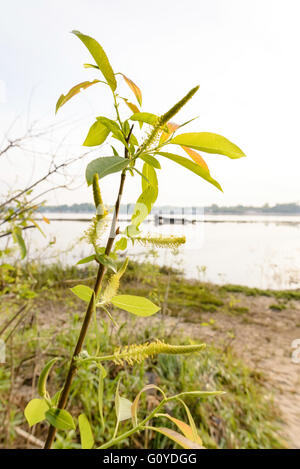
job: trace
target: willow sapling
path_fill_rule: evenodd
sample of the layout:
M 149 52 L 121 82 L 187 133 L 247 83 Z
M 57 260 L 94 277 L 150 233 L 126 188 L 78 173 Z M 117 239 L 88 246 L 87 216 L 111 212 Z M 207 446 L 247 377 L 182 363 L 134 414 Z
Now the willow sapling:
M 116 116 L 115 120 L 99 115 L 89 130 L 83 146 L 101 146 L 111 135 L 118 147 L 111 146 L 112 151 L 110 155 L 97 158 L 88 164 L 86 170 L 86 179 L 88 186 L 92 186 L 95 209 L 95 214 L 85 235 L 88 242 L 92 245 L 94 252 L 91 256 L 80 260 L 78 264 L 94 262 L 99 265 L 93 290 L 83 284 L 72 288 L 72 292 L 88 304 L 76 345 L 72 355 L 63 387 L 52 399 L 47 391 L 47 377 L 56 359 L 50 361 L 41 372 L 38 387 L 40 398 L 30 401 L 24 412 L 30 426 L 45 419 L 50 423 L 45 448 L 51 448 L 57 430 L 75 429 L 76 425 L 72 415 L 65 409 L 76 370 L 82 366 L 93 366 L 99 373 L 99 406 L 103 427 L 103 381 L 106 377 L 105 362 L 110 361 L 119 366 L 125 364 L 131 366 L 157 354 L 180 354 L 200 352 L 205 348 L 204 343 L 181 346 L 166 344 L 158 340 L 151 343 L 133 344 L 114 350 L 108 355 L 99 354 L 99 343 L 94 356 L 90 356 L 82 348 L 93 315 L 100 309 L 117 326 L 111 307 L 119 308 L 134 315 L 147 318 L 158 312 L 160 308 L 148 299 L 140 296 L 118 294 L 119 284 L 128 264 L 128 257 L 118 269 L 118 254 L 127 249 L 128 243 L 148 246 L 176 248 L 185 242 L 184 237 L 143 234 L 140 226 L 150 213 L 158 195 L 158 181 L 156 171 L 161 169 L 161 161 L 166 158 L 194 173 L 220 190 L 221 186 L 211 175 L 206 163 L 197 150 L 204 152 L 225 155 L 233 159 L 245 156 L 241 149 L 222 136 L 210 132 L 175 133 L 191 121 L 178 125 L 170 120 L 185 106 L 198 90 L 199 86 L 193 88 L 169 110 L 161 116 L 141 111 L 142 94 L 138 86 L 122 73 L 114 73 L 105 52 L 96 40 L 77 31 L 73 31 L 89 51 L 96 63 L 83 65 L 100 73 L 99 78 L 76 85 L 65 95 L 61 95 L 56 105 L 56 112 L 80 91 L 95 85 L 104 84 L 111 93 Z M 189 409 L 184 401 L 186 397 L 205 397 L 221 393 L 217 391 L 194 391 L 167 397 L 164 391 L 155 385 L 146 385 L 138 394 L 133 402 L 119 395 L 120 380 L 115 395 L 116 424 L 114 434 L 100 448 L 108 448 L 116 445 L 136 432 L 149 428 L 166 436 L 184 448 L 203 448 L 202 442 Z M 120 205 L 127 173 L 141 180 L 141 193 L 134 208 L 130 223 L 121 233 L 118 223 Z M 120 179 L 114 209 L 111 220 L 102 198 L 99 181 L 113 173 L 120 173 Z M 141 394 L 155 388 L 163 397 L 153 411 L 140 422 L 138 418 L 138 408 Z M 85 414 L 81 414 L 78 419 L 82 448 L 91 448 L 96 446 L 90 424 Z M 184 407 L 189 424 L 173 418 L 170 414 L 161 412 L 165 405 L 172 401 Z M 117 93 L 117 80 L 120 76 L 134 93 L 138 106 Z M 149 426 L 153 417 L 171 420 L 179 431 L 164 427 Z M 119 422 L 132 418 L 132 428 L 124 433 L 119 434 Z M 185 151 L 189 158 L 176 153 L 166 152 L 165 147 L 170 145 Z M 121 117 L 121 103 L 127 106 L 133 114 L 126 118 Z M 109 226 L 109 234 L 105 246 L 102 240 Z M 105 288 L 103 282 L 106 272 L 110 273 Z M 138 136 L 135 132 L 137 125 L 140 129 Z M 143 126 L 147 126 L 147 131 L 143 135 Z

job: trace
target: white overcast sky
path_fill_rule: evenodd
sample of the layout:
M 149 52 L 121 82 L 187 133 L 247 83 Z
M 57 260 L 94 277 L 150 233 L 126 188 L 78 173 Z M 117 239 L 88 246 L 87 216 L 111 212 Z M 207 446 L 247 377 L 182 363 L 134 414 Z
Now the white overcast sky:
M 40 118 L 45 123 L 79 120 L 67 139 L 68 144 L 80 145 L 93 121 L 93 116 L 101 115 L 114 116 L 110 104 L 111 95 L 105 85 L 96 85 L 67 103 L 55 119 L 54 112 L 55 104 L 60 94 L 66 93 L 74 84 L 97 77 L 96 71 L 83 69 L 82 63 L 92 61 L 82 43 L 69 32 L 76 29 L 97 39 L 105 50 L 115 71 L 122 71 L 139 85 L 143 93 L 143 110 L 159 114 L 165 112 L 193 86 L 200 83 L 200 90 L 176 118 L 179 123 L 196 116 L 201 116 L 184 131 L 208 131 L 222 134 L 242 148 L 248 157 L 233 161 L 224 156 L 203 154 L 213 175 L 223 186 L 224 194 L 196 176 L 168 161 L 163 162 L 163 171 L 159 174 L 160 190 L 158 204 L 191 205 L 208 205 L 212 203 L 223 205 L 276 203 L 299 201 L 300 153 L 299 145 L 300 79 L 299 51 L 300 41 L 300 2 L 296 0 L 87 0 L 19 0 L 1 1 L 0 34 L 1 68 L 0 75 L 0 131 L 5 132 L 15 117 L 27 119 L 30 105 L 30 119 Z M 14 171 L 16 160 L 2 163 L 1 181 L 19 185 L 33 173 L 25 155 L 17 155 L 17 177 Z M 50 198 L 49 203 L 90 202 L 90 192 L 83 186 L 76 192 L 65 192 Z M 103 179 L 103 190 L 107 203 L 113 202 L 117 177 Z M 124 202 L 134 202 L 140 190 L 138 181 L 129 177 Z M 46 167 L 42 159 L 35 162 L 35 174 L 42 174 Z M 84 182 L 84 164 L 76 167 L 79 184 Z M 120 93 L 134 100 L 129 89 L 120 83 Z M 112 151 L 105 144 L 98 154 L 110 156 Z M 169 151 L 175 151 L 175 146 L 170 146 Z

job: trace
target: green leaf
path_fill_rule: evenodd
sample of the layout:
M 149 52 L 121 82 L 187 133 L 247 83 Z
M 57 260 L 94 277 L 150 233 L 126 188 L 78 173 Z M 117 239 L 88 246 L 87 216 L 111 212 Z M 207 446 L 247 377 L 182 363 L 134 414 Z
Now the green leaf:
M 87 48 L 94 59 L 99 68 L 112 90 L 115 91 L 117 84 L 114 73 L 107 57 L 103 49 L 97 41 L 91 37 L 83 34 L 78 31 L 74 30 L 71 32 L 76 35 L 83 43 Z
M 95 255 L 91 255 L 91 256 L 86 257 L 77 262 L 76 266 L 77 265 L 79 265 L 91 262 L 91 261 L 95 260 Z
M 96 121 L 90 128 L 87 136 L 83 144 L 85 146 L 96 146 L 100 145 L 105 141 L 108 136 L 110 132 L 108 128 L 98 121 Z
M 70 289 L 74 294 L 84 301 L 88 303 L 89 303 L 93 294 L 93 290 L 90 287 L 83 285 L 80 284 Z
M 205 169 L 197 164 L 186 158 L 181 156 L 170 153 L 162 152 L 160 152 L 156 153 L 167 158 L 188 169 L 204 179 L 208 182 L 212 184 L 220 190 L 222 191 L 222 189 L 219 183 L 211 177 L 210 173 Z
M 100 179 L 108 175 L 116 172 L 121 171 L 127 167 L 129 163 L 129 159 L 127 159 L 117 156 L 113 156 L 111 157 L 101 157 L 96 159 L 89 163 L 86 169 L 86 178 L 88 185 L 92 184 L 94 174 L 97 173 Z
M 172 398 L 176 398 L 176 399 L 184 397 L 195 397 L 204 398 L 208 397 L 222 395 L 226 393 L 222 391 L 188 391 L 186 392 L 182 392 L 175 396 L 172 396 Z
M 103 410 L 103 396 L 104 380 L 107 375 L 107 373 L 104 367 L 99 363 L 98 362 L 99 371 L 98 390 L 98 407 L 102 426 L 103 430 L 105 425 Z
M 109 268 L 114 272 L 118 271 L 117 270 L 117 267 L 114 261 L 108 256 L 104 254 L 96 254 L 96 258 L 98 262 Z
M 124 237 L 122 237 L 122 238 L 118 240 L 115 244 L 115 251 L 120 250 L 125 250 L 127 247 L 127 239 Z
M 142 173 L 144 177 L 142 179 L 142 188 L 144 192 L 147 189 L 149 185 L 155 189 L 155 199 L 152 203 L 152 205 L 155 201 L 157 197 L 158 193 L 158 183 L 157 176 L 155 170 L 152 166 L 147 163 L 144 163 Z
M 126 142 L 118 124 L 114 121 L 103 116 L 100 116 L 96 118 L 98 122 L 99 122 L 105 126 L 111 133 L 112 131 L 113 136 L 123 143 L 126 147 L 127 146 L 127 142 Z
M 201 132 L 197 133 L 187 133 L 178 135 L 168 143 L 187 146 L 194 149 L 203 151 L 209 153 L 219 154 L 227 156 L 234 159 L 246 156 L 241 149 L 237 146 L 224 137 L 220 135 L 212 133 L 206 132 Z
M 93 82 L 87 81 L 78 84 L 71 88 L 67 94 L 65 95 L 62 94 L 57 101 L 55 113 L 57 113 L 58 109 L 61 107 L 74 96 L 78 94 L 80 91 L 88 88 L 94 84 L 99 83 L 99 80 L 96 79 L 92 81 Z
M 83 413 L 79 415 L 78 420 L 80 434 L 81 442 L 82 449 L 90 449 L 93 447 L 94 443 L 94 439 L 90 424 L 85 414 L 83 414 Z
M 156 158 L 151 155 L 147 154 L 141 154 L 139 157 L 145 162 L 150 165 L 157 169 L 161 169 L 161 166 L 159 162 Z
M 50 408 L 45 414 L 47 421 L 53 426 L 58 429 L 63 430 L 76 429 L 75 424 L 72 417 L 70 413 L 65 410 L 56 408 Z
M 27 405 L 24 410 L 24 414 L 28 423 L 30 427 L 42 421 L 46 418 L 45 415 L 46 411 L 50 408 L 44 399 L 32 399 Z
M 21 255 L 21 259 L 23 259 L 26 257 L 27 251 L 26 247 L 22 234 L 22 229 L 19 227 L 15 227 L 13 230 L 12 234 L 14 242 L 18 244 L 20 251 Z
M 41 397 L 45 397 L 47 394 L 46 385 L 48 377 L 49 374 L 53 366 L 59 359 L 58 357 L 55 357 L 48 362 L 43 369 L 39 377 L 38 384 L 37 389 L 38 387 L 38 392 Z
M 130 295 L 117 295 L 111 299 L 111 303 L 115 306 L 138 316 L 145 317 L 151 316 L 160 310 L 160 307 L 159 307 L 146 298 L 138 296 Z

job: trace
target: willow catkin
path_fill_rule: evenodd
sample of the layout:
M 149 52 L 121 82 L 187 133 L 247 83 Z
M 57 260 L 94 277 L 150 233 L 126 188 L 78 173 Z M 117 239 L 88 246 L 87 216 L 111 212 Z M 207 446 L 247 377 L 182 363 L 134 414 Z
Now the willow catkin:
M 135 345 L 126 346 L 121 348 L 117 348 L 112 355 L 100 357 L 95 357 L 95 360 L 100 361 L 105 361 L 110 360 L 119 365 L 123 365 L 125 362 L 131 366 L 136 363 L 140 363 L 144 361 L 147 357 L 152 357 L 159 354 L 173 354 L 171 355 L 180 354 L 186 354 L 191 353 L 198 352 L 205 348 L 206 344 L 178 345 L 173 345 L 167 344 L 158 340 L 151 343 L 146 343 L 138 345 L 134 344 Z
M 158 135 L 163 129 L 166 123 L 176 115 L 180 110 L 193 96 L 199 88 L 198 85 L 191 90 L 178 102 L 168 111 L 166 113 L 159 117 L 156 123 L 146 139 L 142 144 L 137 151 L 137 155 L 138 155 L 147 150 L 152 144 L 156 139 Z

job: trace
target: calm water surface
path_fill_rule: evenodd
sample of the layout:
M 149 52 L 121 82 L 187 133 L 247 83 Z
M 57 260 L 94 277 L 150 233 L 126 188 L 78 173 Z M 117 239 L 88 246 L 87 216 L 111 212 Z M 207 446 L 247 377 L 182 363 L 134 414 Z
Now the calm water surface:
M 212 216 L 205 215 L 205 222 L 199 222 L 195 224 L 155 226 L 154 221 L 143 224 L 144 233 L 171 235 L 186 235 L 186 244 L 175 254 L 167 249 L 157 249 L 157 257 L 149 256 L 151 261 L 182 269 L 187 277 L 195 278 L 216 283 L 232 283 L 265 288 L 300 288 L 300 217 L 258 216 Z M 91 253 L 91 249 L 84 241 L 80 241 L 80 237 L 87 227 L 89 222 L 79 221 L 68 221 L 68 218 L 88 218 L 89 214 L 61 214 L 54 213 L 46 215 L 50 218 L 64 218 L 64 221 L 51 221 L 50 225 L 42 224 L 47 236 L 43 238 L 37 230 L 28 230 L 26 236 L 32 240 L 30 256 L 35 256 L 34 250 L 43 252 L 42 259 L 47 262 L 55 261 L 57 257 L 65 264 L 76 262 Z M 134 255 L 135 259 L 140 260 L 145 259 L 146 248 L 136 246 L 127 250 L 129 255 Z M 120 222 L 121 230 L 129 223 Z M 53 245 L 47 247 L 49 240 L 56 241 Z

